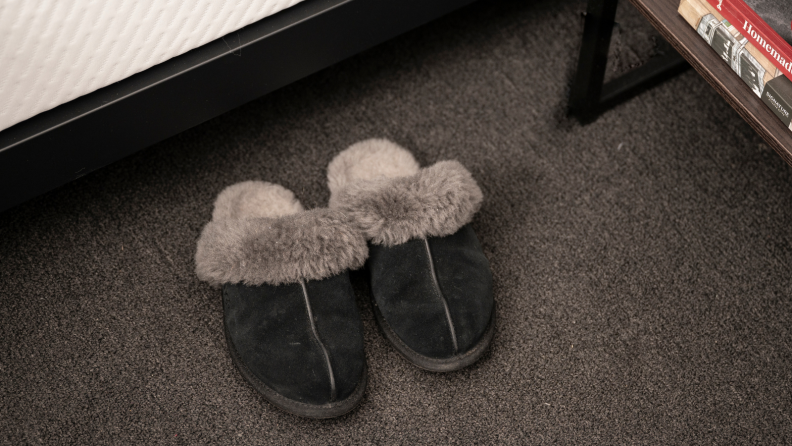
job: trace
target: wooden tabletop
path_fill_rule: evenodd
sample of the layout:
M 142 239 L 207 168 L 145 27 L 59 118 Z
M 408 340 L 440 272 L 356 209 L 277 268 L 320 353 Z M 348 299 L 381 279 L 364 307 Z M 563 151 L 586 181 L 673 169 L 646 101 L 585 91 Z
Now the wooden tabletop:
M 749 88 L 678 13 L 679 0 L 629 0 L 677 51 L 690 63 L 764 139 L 772 147 L 777 151 L 786 162 L 792 165 L 792 130 L 788 129 L 762 101 Z

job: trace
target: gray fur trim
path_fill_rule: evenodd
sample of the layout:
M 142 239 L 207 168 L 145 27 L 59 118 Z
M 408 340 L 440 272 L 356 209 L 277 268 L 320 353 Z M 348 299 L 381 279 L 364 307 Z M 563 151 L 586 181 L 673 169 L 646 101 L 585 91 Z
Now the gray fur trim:
M 372 243 L 388 246 L 398 245 L 413 238 L 450 235 L 469 222 L 480 207 L 483 195 L 472 175 L 458 161 L 443 161 L 421 170 L 415 175 L 396 178 L 382 178 L 356 181 L 347 185 L 338 192 L 337 198 L 330 205 L 349 214 Z
M 263 217 L 272 218 L 302 212 L 304 209 L 291 191 L 279 185 L 261 181 L 244 181 L 227 187 L 220 193 L 214 203 L 213 220 L 258 218 Z
M 297 283 L 301 280 L 320 280 L 340 273 L 348 269 L 356 269 L 362 267 L 368 255 L 368 248 L 362 234 L 354 226 L 347 215 L 337 210 L 325 209 L 317 209 L 275 218 L 227 219 L 212 221 L 205 226 L 198 240 L 196 256 L 196 271 L 199 278 L 215 286 L 226 283 L 242 283 L 249 285 Z
M 409 151 L 395 143 L 385 139 L 373 138 L 356 143 L 337 154 L 329 164 L 327 170 L 328 184 L 331 194 L 329 204 L 333 208 L 339 192 L 348 185 L 360 181 L 381 178 L 394 178 L 414 175 L 420 170 L 420 166 Z

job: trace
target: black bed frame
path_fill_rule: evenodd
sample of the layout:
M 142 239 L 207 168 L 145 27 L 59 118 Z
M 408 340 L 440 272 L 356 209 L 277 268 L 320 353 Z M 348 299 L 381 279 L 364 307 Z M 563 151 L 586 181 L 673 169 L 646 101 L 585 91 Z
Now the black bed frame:
M 45 112 L 0 132 L 0 212 L 87 174 L 155 143 L 212 118 L 474 1 L 470 0 L 307 0 L 295 6 L 123 80 Z

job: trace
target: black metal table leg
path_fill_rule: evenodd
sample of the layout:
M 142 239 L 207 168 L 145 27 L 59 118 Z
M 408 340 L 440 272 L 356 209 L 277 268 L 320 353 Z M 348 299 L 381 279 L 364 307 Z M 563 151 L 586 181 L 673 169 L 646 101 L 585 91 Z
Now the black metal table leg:
M 613 29 L 618 0 L 589 0 L 588 4 L 583 38 L 576 76 L 573 83 L 569 102 L 569 114 L 578 118 L 581 123 L 590 123 L 606 110 L 686 70 L 690 65 L 663 39 L 659 54 L 640 67 L 605 84 L 604 80 L 609 46 Z
M 588 4 L 583 37 L 578 64 L 578 68 L 571 92 L 569 106 L 570 114 L 579 118 L 596 116 L 602 89 L 607 62 L 608 51 L 610 44 L 618 2 L 618 0 L 589 0 Z

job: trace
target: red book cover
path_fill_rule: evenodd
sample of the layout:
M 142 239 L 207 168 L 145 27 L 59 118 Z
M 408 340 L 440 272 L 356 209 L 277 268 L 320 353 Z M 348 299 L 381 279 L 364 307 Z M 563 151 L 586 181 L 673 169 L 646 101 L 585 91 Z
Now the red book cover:
M 706 0 L 713 6 L 757 48 L 783 72 L 787 78 L 792 79 L 792 45 L 786 40 L 743 0 Z M 789 35 L 792 41 L 792 17 L 788 20 L 789 24 L 785 27 L 781 25 L 780 17 L 784 17 L 792 4 L 786 5 L 789 0 L 746 0 L 749 2 L 754 3 L 768 20 L 785 35 Z
M 792 3 L 788 0 L 737 0 L 734 5 L 739 9 L 742 10 L 746 17 L 754 18 L 762 21 L 780 36 L 787 44 L 792 45 Z

